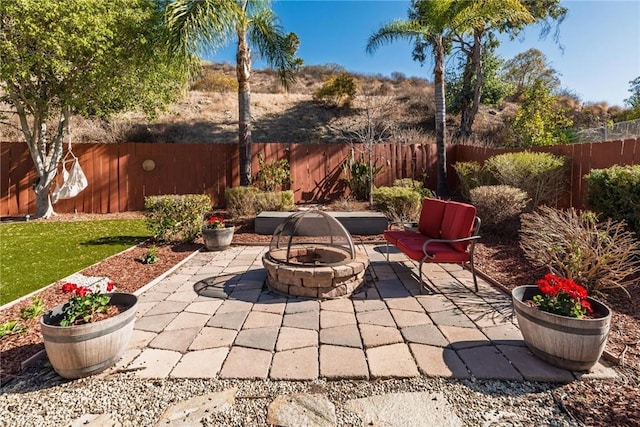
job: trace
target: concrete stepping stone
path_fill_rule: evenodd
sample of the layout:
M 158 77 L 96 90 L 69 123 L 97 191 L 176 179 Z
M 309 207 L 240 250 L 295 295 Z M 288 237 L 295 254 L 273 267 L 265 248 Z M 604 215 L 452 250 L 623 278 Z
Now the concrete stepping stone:
M 486 336 L 478 329 L 474 327 L 468 328 L 469 327 L 446 326 L 443 325 L 439 328 L 450 343 L 452 348 L 457 349 L 472 347 L 485 346 L 489 345 L 490 342 Z
M 359 328 L 355 325 L 347 325 L 331 328 L 324 328 L 320 330 L 320 343 L 325 344 L 358 348 L 362 348 L 363 346 Z
M 208 322 L 211 317 L 210 315 L 200 314 L 197 313 L 181 312 L 165 327 L 165 331 L 174 330 L 179 330 L 192 328 L 196 327 L 201 328 Z
M 143 378 L 166 378 L 175 365 L 180 359 L 182 355 L 181 353 L 173 351 L 156 349 L 144 349 L 141 353 L 127 368 L 132 369 L 145 368 L 135 371 L 136 376 Z
M 172 293 L 168 292 L 161 292 L 153 290 L 152 290 L 145 292 L 139 296 L 139 303 L 148 302 L 159 302 L 164 300 Z
M 356 317 L 353 312 L 340 312 L 324 310 L 320 310 L 320 328 L 329 328 L 338 326 L 349 325 L 356 325 Z
M 401 328 L 413 326 L 433 324 L 433 323 L 427 314 L 423 312 L 401 310 L 395 309 L 391 309 L 390 311 L 394 319 L 396 324 Z
M 212 327 L 206 327 L 202 328 L 189 347 L 188 350 L 201 350 L 210 348 L 227 347 L 231 347 L 237 334 L 236 330 Z
M 455 304 L 450 300 L 446 297 L 442 295 L 417 295 L 416 299 L 421 305 L 425 310 L 429 314 L 438 312 L 443 311 L 452 310 L 456 308 Z
M 486 328 L 481 328 L 481 330 L 490 340 L 496 344 L 501 344 L 525 346 L 520 330 L 512 323 Z
M 231 349 L 221 369 L 219 377 L 223 379 L 266 379 L 268 375 L 270 364 L 271 366 L 272 353 L 268 351 L 233 346 Z
M 201 328 L 187 328 L 189 329 L 172 330 L 164 331 L 160 333 L 149 343 L 149 347 L 160 349 L 177 351 L 182 353 L 186 352 L 197 334 L 198 334 Z
M 509 380 L 522 381 L 523 377 L 504 356 L 496 347 L 488 345 L 488 346 L 469 348 L 459 350 L 458 354 L 470 371 L 473 376 L 479 379 L 486 379 Z
M 365 348 L 375 347 L 385 345 L 404 342 L 401 333 L 397 328 L 384 326 L 361 324 L 360 327 L 360 331 L 363 344 Z
M 240 346 L 263 350 L 271 351 L 274 349 L 279 331 L 279 327 L 266 327 L 264 328 L 244 329 L 239 332 L 234 342 L 234 346 Z
M 169 377 L 178 378 L 215 378 L 219 372 L 228 353 L 229 349 L 225 347 L 219 348 L 202 350 L 189 352 L 183 355 L 179 362 L 171 372 Z
M 206 325 L 212 327 L 217 327 L 239 331 L 250 311 L 234 311 L 230 312 L 222 313 L 218 312 L 208 321 Z
M 470 378 L 470 375 L 466 367 L 454 350 L 450 349 L 421 344 L 411 343 L 409 346 L 418 366 L 419 371 L 424 375 L 432 377 L 457 378 Z
M 320 345 L 320 376 L 329 379 L 369 379 L 369 372 L 364 352 L 360 349 L 329 345 Z
M 449 342 L 436 325 L 422 325 L 405 327 L 400 330 L 404 338 L 408 342 L 443 347 L 447 346 Z
M 523 347 L 504 345 L 498 345 L 497 347 L 508 359 L 513 365 L 524 377 L 527 381 L 558 382 L 568 383 L 575 379 L 572 373 L 569 371 L 555 367 L 534 356 L 527 348 Z
M 267 422 L 271 425 L 290 427 L 304 426 L 315 427 L 334 427 L 337 423 L 336 413 L 334 404 L 325 396 L 318 394 L 291 394 L 277 396 L 268 407 L 267 412 Z
M 225 300 L 221 306 L 216 312 L 216 314 L 221 314 L 235 312 L 248 312 L 253 308 L 253 303 L 251 302 L 236 300 Z
M 386 299 L 385 302 L 390 309 L 395 309 L 399 310 L 412 311 L 424 313 L 424 309 L 415 297 L 405 297 L 403 298 L 394 298 Z
M 270 378 L 274 380 L 312 380 L 318 378 L 318 347 L 307 347 L 303 348 L 283 351 L 274 354 L 270 374 Z
M 353 304 L 350 299 L 346 298 L 341 298 L 343 299 L 339 299 L 327 300 L 321 301 L 320 306 L 321 310 L 332 311 L 347 313 L 353 313 L 354 309 Z
M 228 411 L 234 403 L 237 389 L 232 388 L 219 392 L 215 392 L 200 396 L 176 403 L 168 407 L 160 417 L 155 427 L 169 426 L 202 425 L 201 420 L 212 413 Z
M 430 313 L 429 314 L 431 318 L 436 325 L 443 325 L 473 328 L 476 326 L 461 310 L 456 308 L 456 309 Z
M 280 298 L 278 299 L 274 299 L 260 300 L 253 305 L 252 311 L 259 312 L 265 312 L 282 315 L 284 312 L 286 305 L 286 298 Z M 261 298 L 265 296 L 262 294 Z
M 191 289 L 190 290 L 181 292 L 175 292 L 166 298 L 167 301 L 179 302 L 183 302 L 190 303 L 198 297 L 198 294 Z
M 150 341 L 154 339 L 157 335 L 156 333 L 134 329 L 133 331 L 127 347 L 129 349 L 141 349 L 147 346 Z
M 465 425 L 447 402 L 446 397 L 440 393 L 416 392 L 392 393 L 364 398 L 348 400 L 344 405 L 347 409 L 356 413 L 362 421 L 363 425 L 429 427 L 433 426 L 446 427 L 461 427 Z
M 380 326 L 395 327 L 397 326 L 389 310 L 385 309 L 383 310 L 369 311 L 365 312 L 357 313 L 357 319 L 359 324 L 376 325 Z
M 287 303 L 285 311 L 286 314 L 290 314 L 297 313 L 313 311 L 318 312 L 320 308 L 319 302 L 315 300 L 310 300 L 290 299 Z
M 160 332 L 165 329 L 166 326 L 178 316 L 178 313 L 170 313 L 153 316 L 144 316 L 141 318 L 136 320 L 134 327 L 136 329 L 151 332 Z
M 403 343 L 389 345 L 366 349 L 366 354 L 369 365 L 370 373 L 373 378 L 398 378 L 417 377 L 419 374 L 416 364 L 407 345 Z
M 353 305 L 356 312 L 361 313 L 361 312 L 374 311 L 387 309 L 387 307 L 383 301 L 378 298 L 371 299 L 353 299 Z
M 169 301 L 165 300 L 157 303 L 149 310 L 144 315 L 149 316 L 160 315 L 170 313 L 180 313 L 189 305 L 188 302 L 183 302 Z
M 282 322 L 282 316 L 278 314 L 265 312 L 256 311 L 252 310 L 248 315 L 243 325 L 243 329 L 259 328 L 270 327 L 279 327 Z
M 281 351 L 314 346 L 318 346 L 318 332 L 314 330 L 285 327 L 281 327 L 276 346 L 276 351 Z
M 298 312 L 290 314 L 285 314 L 283 321 L 282 326 L 292 327 L 296 328 L 318 330 L 319 328 L 319 311 L 306 311 L 304 312 Z
M 216 311 L 221 305 L 223 301 L 221 300 L 215 300 L 207 298 L 205 301 L 201 301 L 197 300 L 188 305 L 184 310 L 193 313 L 207 314 L 213 316 Z

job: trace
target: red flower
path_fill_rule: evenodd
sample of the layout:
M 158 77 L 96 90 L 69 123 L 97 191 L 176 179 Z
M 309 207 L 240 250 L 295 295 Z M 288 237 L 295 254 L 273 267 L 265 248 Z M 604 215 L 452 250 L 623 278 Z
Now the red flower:
M 92 290 L 86 287 L 82 286 L 83 287 L 77 287 L 75 291 L 75 294 L 81 297 L 85 297 L 88 293 L 92 293 Z
M 77 285 L 72 283 L 65 282 L 62 286 L 62 291 L 65 293 L 71 293 L 73 292 L 77 289 Z
M 107 291 L 109 291 L 109 292 L 113 290 L 115 286 L 116 285 L 112 282 L 108 282 L 107 285 Z

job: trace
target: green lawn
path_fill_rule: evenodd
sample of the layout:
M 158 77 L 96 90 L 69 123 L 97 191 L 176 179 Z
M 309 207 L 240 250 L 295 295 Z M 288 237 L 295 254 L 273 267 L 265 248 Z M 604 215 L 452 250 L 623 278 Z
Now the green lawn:
M 149 238 L 150 234 L 145 225 L 144 219 L 132 220 L 108 220 L 65 222 L 25 222 L 0 224 L 0 306 L 43 287 Z

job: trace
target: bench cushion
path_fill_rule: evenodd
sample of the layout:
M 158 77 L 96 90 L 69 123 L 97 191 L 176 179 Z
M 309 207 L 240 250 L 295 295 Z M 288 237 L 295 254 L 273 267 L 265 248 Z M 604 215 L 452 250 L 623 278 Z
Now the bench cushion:
M 442 200 L 430 198 L 426 198 L 423 200 L 421 212 L 418 224 L 418 231 L 423 234 L 432 238 L 441 238 L 441 225 L 445 211 L 445 208 L 448 202 Z
M 431 262 L 454 263 L 462 263 L 468 261 L 469 257 L 467 253 L 458 251 L 448 244 L 440 242 L 433 242 L 428 245 L 427 252 L 434 257 L 425 260 Z M 396 244 L 397 247 L 410 258 L 414 260 L 421 260 L 425 255 L 423 251 L 423 245 L 427 238 L 405 238 L 407 239 L 398 240 Z
M 395 245 L 399 239 L 415 237 L 421 238 L 422 236 L 418 233 L 411 231 L 387 230 L 382 233 L 384 237 L 390 244 Z
M 470 237 L 472 230 L 476 213 L 476 208 L 472 205 L 451 201 L 446 203 L 443 216 L 441 230 L 441 237 L 444 239 L 457 239 Z M 463 253 L 467 248 L 470 242 L 457 242 L 450 245 L 457 250 Z

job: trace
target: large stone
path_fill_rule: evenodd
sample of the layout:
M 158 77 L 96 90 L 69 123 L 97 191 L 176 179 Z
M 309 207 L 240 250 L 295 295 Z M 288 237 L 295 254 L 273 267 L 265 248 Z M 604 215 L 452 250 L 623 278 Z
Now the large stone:
M 155 425 L 159 427 L 162 426 L 182 426 L 201 425 L 201 420 L 208 415 L 213 413 L 226 411 L 233 405 L 237 391 L 234 387 L 220 392 L 216 392 L 192 398 L 188 400 L 179 402 L 168 407 Z
M 347 408 L 359 415 L 364 425 L 428 427 L 434 426 L 445 427 L 455 427 L 464 425 L 447 402 L 445 396 L 439 393 L 416 392 L 412 393 L 393 393 L 346 401 Z
M 337 422 L 335 410 L 335 406 L 325 396 L 317 394 L 314 395 L 306 394 L 279 395 L 268 407 L 267 422 L 272 425 L 297 427 L 298 426 L 330 427 L 335 426 Z

